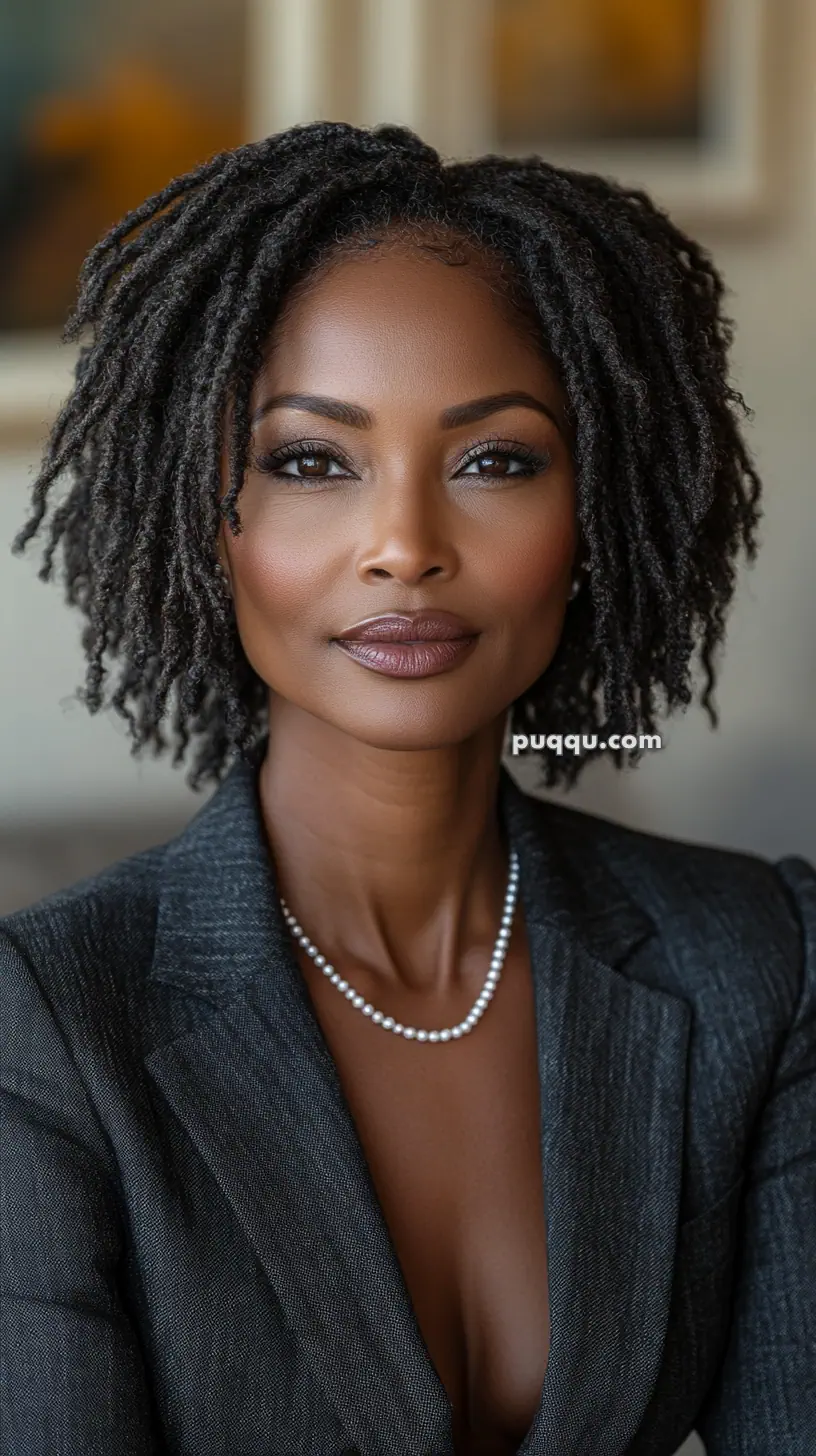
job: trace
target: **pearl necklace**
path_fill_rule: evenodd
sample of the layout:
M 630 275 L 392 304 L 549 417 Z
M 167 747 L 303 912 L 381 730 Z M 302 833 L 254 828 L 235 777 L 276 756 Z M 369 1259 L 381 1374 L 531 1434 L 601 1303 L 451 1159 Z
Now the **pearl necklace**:
M 509 875 L 500 928 L 486 979 L 481 992 L 466 1018 L 456 1026 L 437 1031 L 429 1031 L 406 1026 L 377 1010 L 340 975 L 308 938 L 281 896 L 280 901 L 285 920 L 297 941 L 328 979 L 349 1001 L 375 1024 L 406 1039 L 424 1042 L 446 1042 L 469 1033 L 479 1021 L 495 992 L 502 970 L 510 937 L 517 897 L 519 874 L 519 863 L 516 851 L 511 849 Z

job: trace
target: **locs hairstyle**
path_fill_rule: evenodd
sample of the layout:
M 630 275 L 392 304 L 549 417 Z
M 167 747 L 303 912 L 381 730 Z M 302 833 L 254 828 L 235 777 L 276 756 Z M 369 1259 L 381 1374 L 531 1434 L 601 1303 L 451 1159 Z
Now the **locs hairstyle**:
M 78 298 L 62 337 L 81 340 L 74 386 L 54 425 L 32 493 L 32 512 L 11 547 L 18 555 L 40 528 L 53 482 L 67 475 L 71 487 L 52 517 L 39 578 L 50 580 L 56 548 L 62 542 L 67 602 L 82 609 L 87 672 L 78 696 L 92 713 L 111 707 L 128 721 L 133 753 L 171 749 L 177 766 L 194 742 L 191 788 L 219 780 L 265 731 L 268 691 L 243 654 L 229 592 L 216 567 L 220 517 L 239 533 L 238 498 L 251 445 L 248 401 L 270 331 L 292 289 L 345 246 L 370 246 L 386 227 L 443 229 L 499 263 L 503 297 L 531 321 L 565 388 L 574 442 L 578 522 L 588 578 L 568 608 L 562 638 L 548 669 L 511 708 L 512 732 L 654 732 L 656 714 L 693 701 L 695 654 L 705 672 L 701 702 L 716 725 L 714 656 L 722 641 L 740 550 L 754 560 L 760 484 L 740 431 L 748 407 L 727 378 L 732 325 L 722 314 L 723 283 L 705 249 L 683 234 L 646 195 L 597 176 L 559 169 L 535 157 L 448 162 L 406 128 L 317 122 L 215 156 L 132 211 L 91 249 L 80 274 Z M 542 782 L 572 783 L 593 754 L 542 758 Z M 105 703 L 106 654 L 122 669 L 115 690 Z M 221 500 L 220 453 L 227 445 L 230 488 Z

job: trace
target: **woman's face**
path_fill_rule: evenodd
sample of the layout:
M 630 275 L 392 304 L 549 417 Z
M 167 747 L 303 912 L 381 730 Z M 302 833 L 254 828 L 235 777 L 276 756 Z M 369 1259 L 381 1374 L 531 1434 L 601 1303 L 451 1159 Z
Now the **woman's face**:
M 249 661 L 274 694 L 342 733 L 374 747 L 414 749 L 456 744 L 506 717 L 507 708 L 546 670 L 560 639 L 577 544 L 574 479 L 563 393 L 554 372 L 495 296 L 478 267 L 449 265 L 399 243 L 379 253 L 344 258 L 291 300 L 271 338 L 267 361 L 254 386 L 252 460 L 239 501 L 243 531 L 235 539 L 225 523 L 218 547 L 230 580 L 240 638 Z M 334 639 L 351 626 L 378 615 L 439 608 L 459 616 L 477 636 L 470 649 L 444 672 L 409 678 L 385 675 L 352 658 Z M 313 396 L 312 407 L 270 403 L 283 395 Z M 445 411 L 473 404 L 468 422 L 445 421 Z M 281 447 L 296 447 L 304 459 L 281 459 Z M 530 402 L 494 400 L 503 395 L 526 396 Z

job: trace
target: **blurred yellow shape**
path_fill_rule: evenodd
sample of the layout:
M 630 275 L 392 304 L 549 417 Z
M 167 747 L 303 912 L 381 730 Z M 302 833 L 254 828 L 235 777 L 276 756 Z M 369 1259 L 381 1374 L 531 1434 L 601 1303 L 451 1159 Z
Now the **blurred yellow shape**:
M 693 96 L 699 69 L 704 0 L 564 0 L 496 0 L 494 11 L 494 83 L 501 128 L 513 130 L 584 122 L 598 126 L 679 111 Z
M 22 227 L 6 257 L 0 281 L 0 313 L 5 327 L 51 327 L 65 317 L 74 300 L 79 269 L 86 252 L 116 221 L 178 175 L 187 172 L 218 151 L 234 147 L 244 141 L 242 116 L 215 110 L 192 92 L 182 92 L 144 64 L 122 61 L 110 66 L 93 89 L 76 93 L 59 93 L 40 98 L 28 117 L 23 139 L 35 174 L 43 178 L 44 196 L 35 214 Z
M 55 95 L 45 98 L 30 118 L 26 136 L 32 153 L 42 159 L 81 154 L 90 159 L 85 187 L 98 199 L 102 215 L 111 223 L 177 175 L 189 170 L 214 153 L 241 143 L 241 119 L 211 111 L 193 94 L 184 94 L 146 66 L 122 60 L 102 75 L 97 89 L 88 93 Z

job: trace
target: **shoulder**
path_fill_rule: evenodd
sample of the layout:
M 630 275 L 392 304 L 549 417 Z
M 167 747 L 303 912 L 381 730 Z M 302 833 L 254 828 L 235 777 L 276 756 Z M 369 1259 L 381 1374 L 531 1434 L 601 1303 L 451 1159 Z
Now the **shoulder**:
M 733 914 L 749 921 L 756 932 L 798 934 L 803 911 L 812 913 L 816 881 L 816 870 L 806 859 L 793 855 L 774 861 L 757 853 L 718 847 L 636 829 L 557 801 L 526 796 L 537 807 L 542 833 L 556 833 L 561 850 L 576 868 L 592 858 L 602 860 L 638 903 L 661 922 L 677 916 L 688 922 L 716 920 L 724 930 Z
M 0 1080 L 17 1095 L 38 1097 L 58 1112 L 77 1137 L 92 1144 L 107 1161 L 110 1155 L 107 1130 L 126 1104 L 139 1106 L 144 1082 L 143 1059 L 164 1023 L 151 994 L 149 975 L 154 955 L 162 866 L 168 846 L 161 846 L 124 859 L 19 911 L 0 917 Z
M 145 970 L 152 956 L 161 870 L 168 845 L 160 845 L 114 863 L 103 870 L 18 911 L 0 917 L 0 970 L 6 990 L 21 964 L 34 970 L 43 991 L 51 997 L 65 981 L 98 981 L 100 974 L 125 991 L 129 979 Z
M 757 854 L 685 841 L 631 828 L 554 800 L 532 799 L 542 835 L 555 840 L 573 881 L 582 885 L 594 877 L 605 888 L 612 883 L 650 919 L 657 933 L 658 955 L 650 963 L 660 967 L 664 988 L 695 1001 L 717 1000 L 740 1001 L 747 1007 L 767 1002 L 772 1020 L 787 1021 L 803 991 L 803 981 L 816 974 L 816 870 L 806 859 L 793 855 L 774 861 Z
M 807 860 L 793 854 L 775 862 L 757 853 L 697 843 L 632 828 L 559 802 L 538 800 L 543 822 L 557 828 L 559 840 L 573 856 L 599 854 L 636 897 L 647 902 L 658 913 L 678 907 L 709 914 L 732 905 L 788 923 L 792 898 L 816 884 L 816 870 Z

